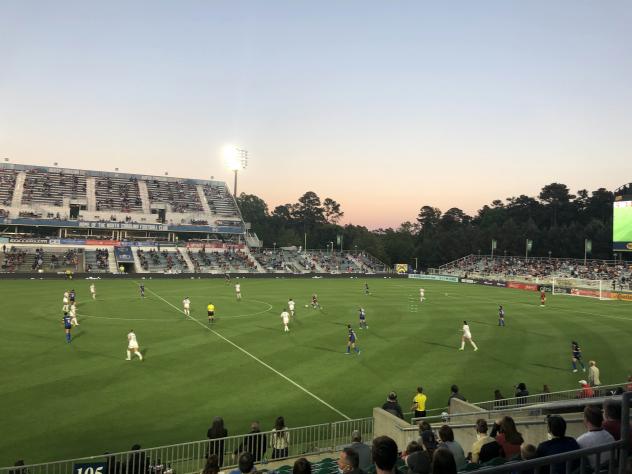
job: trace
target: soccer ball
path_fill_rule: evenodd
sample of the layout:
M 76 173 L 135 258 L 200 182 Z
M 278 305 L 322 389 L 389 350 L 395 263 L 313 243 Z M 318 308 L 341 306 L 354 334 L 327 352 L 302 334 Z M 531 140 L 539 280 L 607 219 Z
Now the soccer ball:
M 308 308 L 310 306 L 307 304 L 306 303 L 305 308 Z

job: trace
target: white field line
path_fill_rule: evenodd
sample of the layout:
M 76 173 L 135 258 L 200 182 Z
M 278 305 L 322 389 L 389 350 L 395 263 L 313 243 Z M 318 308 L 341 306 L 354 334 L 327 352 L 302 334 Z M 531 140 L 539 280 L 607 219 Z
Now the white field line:
M 301 390 L 342 417 L 347 420 L 351 420 L 351 418 L 323 400 L 316 395 L 305 388 L 268 364 L 238 345 L 193 317 L 189 316 L 189 318 L 218 337 L 231 345 L 235 348 L 248 356 Z M 182 310 L 163 298 L 147 287 L 147 291 L 151 293 L 168 305 L 170 306 L 180 313 L 184 314 Z

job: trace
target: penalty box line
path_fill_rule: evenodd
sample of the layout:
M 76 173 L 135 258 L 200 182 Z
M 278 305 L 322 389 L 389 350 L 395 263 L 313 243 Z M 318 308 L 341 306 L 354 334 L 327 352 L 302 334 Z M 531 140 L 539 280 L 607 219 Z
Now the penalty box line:
M 209 327 L 192 316 L 187 316 L 192 320 L 215 335 L 268 369 L 284 379 L 336 413 L 341 416 L 346 420 L 351 420 L 351 418 L 334 407 L 307 389 L 285 375 L 260 359 L 224 336 Z M 151 293 L 168 305 L 170 306 L 183 315 L 184 311 L 177 307 L 147 287 L 147 291 Z

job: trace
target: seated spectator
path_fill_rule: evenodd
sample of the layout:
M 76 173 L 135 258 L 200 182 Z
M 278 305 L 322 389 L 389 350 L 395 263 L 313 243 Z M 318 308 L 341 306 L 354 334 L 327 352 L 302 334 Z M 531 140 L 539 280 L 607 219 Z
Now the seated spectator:
M 439 448 L 447 448 L 452 454 L 455 462 L 458 469 L 462 469 L 466 464 L 465 456 L 463 449 L 458 442 L 454 441 L 454 434 L 451 428 L 447 425 L 443 425 L 439 430 L 439 437 L 441 441 Z
M 293 474 L 311 474 L 312 471 L 311 464 L 306 458 L 303 457 L 296 460 L 293 466 Z
M 344 474 L 360 474 L 364 471 L 359 470 L 359 457 L 358 453 L 354 450 L 346 446 L 340 453 L 337 463 L 339 469 L 339 473 Z
M 472 463 L 479 463 L 479 456 L 481 449 L 484 445 L 496 441 L 488 435 L 488 425 L 485 419 L 478 419 L 476 423 L 476 434 L 477 440 L 473 444 L 471 448 L 470 459 Z
M 430 473 L 433 456 L 434 453 L 437 448 L 437 443 L 432 432 L 433 431 L 423 431 L 420 438 L 421 442 L 420 445 L 422 449 L 409 454 L 406 459 L 406 463 L 408 467 L 408 474 L 428 474 Z
M 220 472 L 219 457 L 215 454 L 211 454 L 208 458 L 205 466 L 202 471 L 202 474 L 219 474 Z
M 396 416 L 401 419 L 404 419 L 403 413 L 400 405 L 397 400 L 397 396 L 395 392 L 390 392 L 387 397 L 387 401 L 383 404 L 382 409 Z
M 479 456 L 479 464 L 487 466 L 490 465 L 497 465 L 505 463 L 506 461 L 501 445 L 497 441 L 493 441 L 482 446 Z
M 541 457 L 564 453 L 570 451 L 580 449 L 579 445 L 574 438 L 566 436 L 566 422 L 561 416 L 557 415 L 547 416 L 547 426 L 550 439 L 539 444 L 536 450 L 536 456 Z M 553 474 L 563 474 L 565 471 L 565 463 L 560 463 L 553 466 Z M 576 469 L 577 465 L 573 465 L 572 469 Z
M 523 437 L 517 430 L 513 419 L 508 416 L 504 416 L 495 424 L 491 434 L 501 446 L 505 455 L 505 459 L 509 460 L 520 453 L 520 447 L 524 441 Z
M 615 440 L 621 439 L 621 427 L 622 419 L 621 404 L 614 400 L 609 399 L 604 401 L 603 406 L 603 412 L 604 420 L 601 426 L 612 435 Z M 630 448 L 632 452 L 632 424 L 630 427 Z
M 443 448 L 439 448 L 434 452 L 431 470 L 432 474 L 457 474 L 457 465 L 455 461 L 454 457 L 452 453 L 449 449 Z
M 245 452 L 240 455 L 238 463 L 238 469 L 231 471 L 231 474 L 248 474 L 254 471 L 254 459 L 251 453 Z
M 520 455 L 520 459 L 524 461 L 536 458 L 537 457 L 536 452 L 536 448 L 535 446 L 531 444 L 523 443 L 521 446 Z
M 374 439 L 372 445 L 372 460 L 376 467 L 376 474 L 394 474 L 395 470 L 394 468 L 398 457 L 398 449 L 394 440 L 387 436 L 381 436 Z
M 593 406 L 586 406 L 584 410 L 584 416 L 583 418 L 584 424 L 588 431 L 577 438 L 578 445 L 582 448 L 590 448 L 614 442 L 614 437 L 607 431 L 603 427 L 603 418 L 600 408 Z M 610 452 L 603 452 L 600 456 L 600 464 L 608 463 L 610 459 Z M 593 469 L 597 468 L 597 454 L 589 456 L 590 463 Z
M 358 430 L 354 430 L 351 437 L 353 441 L 349 447 L 358 453 L 359 459 L 359 469 L 367 473 L 372 464 L 371 457 L 371 447 L 362 442 L 361 434 Z

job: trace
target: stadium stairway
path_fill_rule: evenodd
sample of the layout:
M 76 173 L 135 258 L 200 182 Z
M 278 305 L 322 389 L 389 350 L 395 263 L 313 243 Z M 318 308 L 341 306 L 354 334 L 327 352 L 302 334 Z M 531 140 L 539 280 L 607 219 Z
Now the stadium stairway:
M 136 250 L 135 248 L 133 252 L 134 265 L 134 269 L 135 273 L 150 273 L 150 271 L 149 270 L 145 270 L 142 266 L 139 258 L 137 254 Z
M 196 187 L 197 192 L 203 209 L 205 213 L 212 213 L 212 212 L 209 206 L 208 201 L 204 192 L 203 187 L 203 186 L 198 184 Z
M 180 250 L 182 251 L 180 252 L 183 257 L 184 261 L 186 262 L 187 268 L 190 273 L 195 273 L 195 268 L 188 254 L 184 248 L 183 250 L 185 251 Z
M 108 253 L 109 251 L 108 260 L 109 268 L 110 272 L 114 274 L 118 273 L 118 269 L 115 256 L 114 255 L 114 247 L 107 247 Z
M 257 273 L 266 273 L 266 271 L 261 265 L 259 261 L 254 257 L 250 251 L 250 249 L 247 245 L 243 250 L 243 252 L 247 255 L 248 259 L 254 263 L 256 270 L 257 268 Z
M 138 180 L 137 183 L 139 192 L 140 200 L 141 198 L 143 212 L 146 214 L 150 214 L 151 212 L 150 200 L 147 185 L 144 180 Z
M 22 171 L 17 174 L 11 205 L 11 207 L 15 208 L 19 208 L 21 205 L 24 188 L 24 184 L 26 179 L 26 172 Z M 18 210 L 16 213 L 20 211 Z
M 87 210 L 90 212 L 96 212 L 96 192 L 95 177 L 86 177 L 86 188 Z

